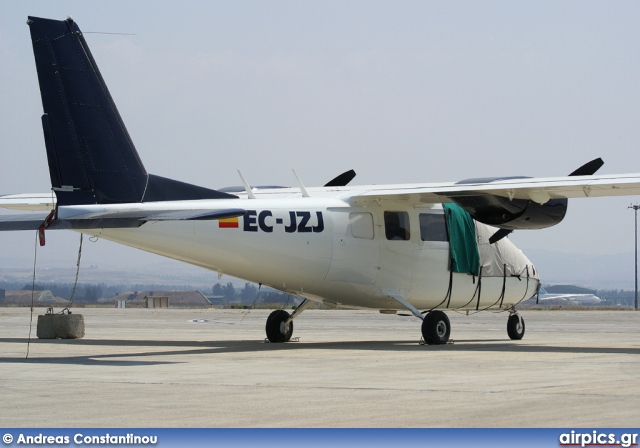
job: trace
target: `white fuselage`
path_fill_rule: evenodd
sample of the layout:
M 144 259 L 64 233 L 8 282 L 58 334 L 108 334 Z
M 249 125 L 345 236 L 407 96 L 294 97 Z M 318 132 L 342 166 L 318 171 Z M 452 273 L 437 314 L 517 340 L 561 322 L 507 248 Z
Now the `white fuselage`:
M 376 202 L 355 206 L 343 201 L 338 192 L 304 197 L 295 189 L 278 189 L 256 194 L 256 199 L 239 198 L 224 201 L 225 207 L 249 210 L 246 215 L 229 220 L 149 222 L 138 228 L 83 230 L 89 234 L 267 286 L 326 304 L 386 310 L 403 309 L 390 295 L 400 295 L 418 309 L 463 309 L 509 308 L 537 292 L 539 280 L 532 263 L 506 238 L 493 245 L 488 245 L 488 237 L 497 229 L 475 222 L 483 275 L 479 278 L 470 274 L 449 272 L 449 243 L 445 241 L 422 241 L 420 227 L 420 214 L 444 214 L 441 205 L 423 205 Z M 390 210 L 408 212 L 411 237 L 401 241 L 386 239 L 383 213 Z M 210 200 L 192 201 L 194 208 L 211 206 Z M 64 212 L 72 215 L 73 206 Z M 164 203 L 169 211 L 172 203 Z

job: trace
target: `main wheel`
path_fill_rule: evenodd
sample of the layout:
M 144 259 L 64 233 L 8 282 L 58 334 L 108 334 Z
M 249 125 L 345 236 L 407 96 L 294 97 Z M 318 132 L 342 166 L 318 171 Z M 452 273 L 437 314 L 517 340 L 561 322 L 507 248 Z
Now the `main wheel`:
M 517 314 L 511 314 L 508 319 L 507 327 L 507 331 L 510 339 L 515 340 L 520 340 L 523 338 L 525 331 L 525 323 L 523 318 Z
M 289 313 L 283 310 L 276 310 L 271 313 L 267 319 L 266 324 L 266 334 L 269 341 L 273 343 L 280 342 L 288 342 L 290 339 L 293 332 L 293 322 L 286 323 L 290 316 Z
M 431 345 L 438 344 L 446 344 L 449 339 L 451 329 L 450 322 L 446 314 L 441 311 L 431 311 L 424 317 L 421 328 L 423 337 L 426 343 Z

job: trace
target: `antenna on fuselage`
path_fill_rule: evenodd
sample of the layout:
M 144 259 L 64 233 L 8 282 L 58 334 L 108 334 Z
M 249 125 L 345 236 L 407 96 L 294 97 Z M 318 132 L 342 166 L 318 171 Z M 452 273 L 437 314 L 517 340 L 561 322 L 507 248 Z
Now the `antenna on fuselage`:
M 249 199 L 256 199 L 256 197 L 252 191 L 249 184 L 248 183 L 239 169 L 237 171 L 240 177 L 246 191 Z
M 294 169 L 292 169 L 293 174 L 299 186 L 301 191 L 302 197 L 310 197 L 305 187 Z

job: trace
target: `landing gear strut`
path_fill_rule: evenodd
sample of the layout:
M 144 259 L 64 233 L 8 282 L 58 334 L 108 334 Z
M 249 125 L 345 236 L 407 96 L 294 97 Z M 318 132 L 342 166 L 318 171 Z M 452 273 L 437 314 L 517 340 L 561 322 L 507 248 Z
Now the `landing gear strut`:
M 510 339 L 515 340 L 520 340 L 523 338 L 525 331 L 525 324 L 524 320 L 519 313 L 513 311 L 508 319 L 507 326 L 507 331 Z
M 448 342 L 451 330 L 450 322 L 446 314 L 441 311 L 431 311 L 424 317 L 421 328 L 423 337 L 427 344 L 432 345 L 446 344 Z
M 430 345 L 446 344 L 449 340 L 451 329 L 450 321 L 445 313 L 437 310 L 428 312 L 425 316 L 401 295 L 400 294 L 388 293 L 387 295 L 395 300 L 404 307 L 411 311 L 414 316 L 422 319 L 422 325 L 421 329 L 424 341 Z
M 296 309 L 291 315 L 287 311 L 281 310 L 277 310 L 272 312 L 267 319 L 266 324 L 266 335 L 268 340 L 273 343 L 284 342 L 288 342 L 291 338 L 293 331 L 293 319 L 299 315 L 303 311 L 314 303 L 307 299 L 306 298 Z

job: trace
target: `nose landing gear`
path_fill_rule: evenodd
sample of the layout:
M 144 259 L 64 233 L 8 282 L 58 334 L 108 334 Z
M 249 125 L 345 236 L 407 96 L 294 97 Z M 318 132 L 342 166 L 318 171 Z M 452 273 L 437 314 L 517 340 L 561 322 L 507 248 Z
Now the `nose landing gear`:
M 293 332 L 293 323 L 290 319 L 290 316 L 288 312 L 283 310 L 276 310 L 271 313 L 267 319 L 266 326 L 266 336 L 270 342 L 288 342 L 290 339 Z
M 274 311 L 268 316 L 266 324 L 266 335 L 268 340 L 273 343 L 284 342 L 288 342 L 291 338 L 293 331 L 293 319 L 299 315 L 303 311 L 311 306 L 314 303 L 306 298 L 296 309 L 291 315 L 287 311 L 279 310 Z
M 523 338 L 525 331 L 525 324 L 524 320 L 519 313 L 513 310 L 510 315 L 508 319 L 507 326 L 507 332 L 511 340 L 520 340 Z

